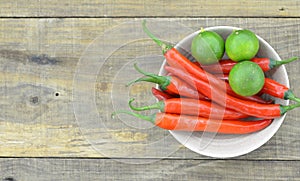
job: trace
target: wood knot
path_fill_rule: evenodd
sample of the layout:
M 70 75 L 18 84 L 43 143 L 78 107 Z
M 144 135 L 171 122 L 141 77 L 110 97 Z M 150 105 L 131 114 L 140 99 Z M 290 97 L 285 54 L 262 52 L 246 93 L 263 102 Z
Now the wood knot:
M 279 9 L 280 13 L 281 12 L 285 11 L 285 9 L 286 8 L 282 7 L 280 8 Z
M 17 181 L 12 177 L 6 177 L 2 180 L 5 181 Z
M 29 98 L 29 102 L 34 105 L 38 105 L 40 101 L 38 96 L 32 96 Z
M 33 55 L 30 59 L 31 61 L 41 65 L 45 65 L 49 64 L 53 65 L 59 62 L 60 61 L 54 58 L 52 58 L 45 54 L 41 54 L 43 55 Z

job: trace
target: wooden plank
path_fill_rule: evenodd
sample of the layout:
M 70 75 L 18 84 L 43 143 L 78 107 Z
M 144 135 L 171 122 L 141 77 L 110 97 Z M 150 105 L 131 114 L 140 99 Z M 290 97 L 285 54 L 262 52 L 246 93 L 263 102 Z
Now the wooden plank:
M 161 160 L 157 162 L 142 165 L 138 164 L 129 164 L 125 162 L 119 162 L 109 159 L 46 159 L 24 158 L 16 159 L 2 158 L 0 161 L 0 173 L 3 181 L 9 180 L 24 181 L 31 180 L 29 181 L 41 180 L 45 181 L 52 180 L 213 180 L 299 180 L 300 176 L 299 169 L 300 165 L 300 161 L 258 161 L 226 160 Z
M 153 84 L 143 84 L 137 85 L 129 91 L 124 86 L 117 87 L 115 86 L 125 84 L 127 80 L 139 75 L 133 73 L 121 76 L 122 69 L 126 73 L 126 63 L 150 55 L 160 56 L 160 49 L 148 39 L 141 39 L 124 43 L 125 37 L 134 37 L 138 34 L 123 32 L 116 34 L 116 40 L 104 42 L 108 47 L 120 46 L 118 50 L 112 53 L 106 60 L 97 75 L 95 82 L 95 104 L 104 124 L 109 125 L 106 129 L 96 128 L 97 123 L 90 125 L 88 132 L 83 132 L 75 117 L 73 105 L 80 102 L 74 98 L 74 76 L 78 67 L 77 63 L 89 44 L 98 40 L 104 32 L 108 35 L 112 26 L 114 32 L 120 25 L 132 20 L 137 22 L 141 19 L 126 19 L 108 18 L 104 19 L 90 18 L 77 18 L 71 19 L 52 18 L 48 19 L 1 19 L 0 34 L 0 96 L 0 134 L 1 156 L 46 157 L 115 157 L 160 158 L 164 157 L 179 158 L 205 158 L 190 151 L 171 139 L 170 144 L 176 148 L 174 153 L 163 155 L 164 146 L 150 149 L 144 146 L 167 135 L 167 132 L 153 128 L 148 124 L 141 121 L 136 122 L 132 121 L 124 122 L 110 119 L 110 114 L 118 105 L 111 102 L 112 91 L 125 90 L 125 96 L 118 97 L 121 103 L 127 104 L 128 95 L 138 98 L 140 105 L 149 103 L 149 89 Z M 283 59 L 300 55 L 300 37 L 298 33 L 300 26 L 298 19 L 292 18 L 276 18 L 272 19 L 258 18 L 189 18 L 179 19 L 173 18 L 164 23 L 168 28 L 179 25 L 187 28 L 188 32 L 175 33 L 181 31 L 174 29 L 153 29 L 155 33 L 164 32 L 166 39 L 175 43 L 182 39 L 185 35 L 202 27 L 222 25 L 229 25 L 251 29 L 270 43 Z M 298 110 L 289 112 L 285 122 L 278 132 L 269 142 L 259 149 L 241 158 L 242 159 L 277 159 L 281 160 L 290 159 L 300 160 L 299 149 L 300 145 L 299 138 L 300 131 Z M 299 61 L 287 66 L 292 88 L 297 94 L 300 87 L 300 83 L 298 77 Z M 154 64 L 143 66 L 149 71 L 156 72 L 160 64 Z M 149 19 L 151 27 L 155 27 L 155 21 L 167 21 L 163 19 Z M 90 91 L 90 87 L 79 86 L 79 92 Z M 93 145 L 86 138 L 104 141 Z M 98 53 L 104 50 L 99 47 L 99 51 L 94 52 L 97 59 Z M 89 85 L 94 82 L 87 82 L 82 85 Z M 91 98 L 83 96 L 83 100 Z M 94 75 L 86 74 L 87 78 Z M 92 117 L 95 121 L 99 117 Z M 113 138 L 114 142 L 107 142 Z M 133 151 L 138 154 L 134 156 Z
M 57 0 L 49 1 L 40 1 L 32 0 L 26 1 L 18 0 L 14 1 L 6 0 L 5 1 L 1 1 L 0 6 L 1 11 L 0 14 L 1 17 L 84 17 L 148 17 L 172 17 L 176 16 L 187 17 L 196 17 L 203 16 L 208 17 L 217 16 L 226 17 L 230 16 L 239 17 L 288 17 L 299 17 L 299 1 L 288 0 L 284 1 L 271 0 L 267 1 L 256 0 L 250 1 L 241 1 L 237 0 L 223 1 L 219 0 L 213 1 L 206 0 L 198 1 L 199 0 L 183 1 L 175 0 L 170 2 L 158 1 L 144 1 L 138 0 L 133 2 L 129 0 L 104 1 L 102 0 L 87 0 L 83 1 L 77 0 L 71 0 L 61 1 Z

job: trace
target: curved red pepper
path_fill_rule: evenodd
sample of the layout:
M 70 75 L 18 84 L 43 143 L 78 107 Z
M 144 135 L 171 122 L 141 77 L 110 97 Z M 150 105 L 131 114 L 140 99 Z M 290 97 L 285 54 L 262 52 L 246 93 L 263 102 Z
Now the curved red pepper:
M 167 130 L 188 131 L 192 132 L 193 131 L 200 131 L 215 132 L 225 134 L 247 134 L 259 131 L 267 127 L 272 123 L 272 119 L 255 120 L 243 121 L 234 119 L 232 120 L 222 120 L 206 118 L 196 116 L 184 115 L 164 113 L 156 113 L 149 116 L 142 115 L 134 112 L 122 111 L 117 111 L 112 114 L 112 116 L 119 113 L 125 113 L 150 122 L 159 127 Z
M 287 99 L 293 100 L 299 102 L 300 102 L 300 99 L 294 95 L 294 94 L 291 89 L 290 89 L 284 85 L 274 80 L 269 78 L 265 78 L 265 83 L 261 91 L 263 93 L 265 93 L 278 98 L 284 99 L 288 100 Z
M 271 119 L 257 120 L 244 121 L 236 120 L 214 120 L 207 118 L 199 117 L 184 115 L 173 114 L 161 113 L 157 113 L 155 117 L 155 125 L 161 128 L 169 130 L 192 131 L 202 131 L 213 132 L 217 131 L 218 133 L 229 134 L 247 134 L 251 133 L 256 132 L 265 128 L 270 125 L 272 121 Z M 214 129 L 219 128 L 216 130 Z
M 234 65 L 238 63 L 238 62 L 232 60 L 226 59 L 224 60 L 220 60 L 219 63 L 212 64 L 208 65 L 202 65 L 195 63 L 196 65 L 201 66 L 204 70 L 209 72 L 212 73 L 221 73 L 228 74 L 231 70 Z M 278 67 L 278 66 L 292 62 L 298 59 L 298 57 L 293 57 L 289 59 L 278 61 L 273 59 L 267 58 L 261 58 L 255 57 L 250 60 L 256 63 L 261 67 L 264 72 L 266 72 L 272 69 L 273 68 Z
M 216 104 L 217 103 L 213 103 L 210 101 L 201 100 L 186 98 L 170 98 L 172 99 L 168 99 L 154 103 L 154 104 L 142 107 L 133 107 L 132 103 L 134 99 L 129 100 L 129 105 L 132 110 L 138 111 L 142 111 L 155 109 L 159 109 L 161 112 L 177 114 L 181 114 L 199 116 L 208 118 L 235 119 L 245 118 L 249 116 L 248 115 L 229 109 Z

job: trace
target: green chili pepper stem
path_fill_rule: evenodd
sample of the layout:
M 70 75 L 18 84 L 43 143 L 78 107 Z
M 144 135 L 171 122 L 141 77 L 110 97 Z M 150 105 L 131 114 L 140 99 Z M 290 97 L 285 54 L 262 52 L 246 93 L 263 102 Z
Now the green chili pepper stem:
M 128 83 L 127 86 L 132 85 L 130 84 L 136 83 L 142 81 L 150 82 L 158 84 L 162 88 L 160 89 L 166 90 L 168 85 L 170 84 L 170 79 L 172 79 L 168 76 L 161 76 L 151 73 L 146 72 L 141 69 L 136 65 L 138 64 L 134 64 L 134 68 L 140 73 L 149 77 L 145 77 L 139 78 Z
M 286 99 L 287 101 L 287 99 L 295 101 L 300 103 L 300 98 L 296 97 L 291 90 L 289 90 L 285 92 L 284 95 L 284 99 Z
M 292 98 L 289 99 L 297 102 L 300 103 L 300 98 L 296 97 L 294 97 Z
M 131 100 L 130 98 L 129 105 L 129 106 L 132 110 L 137 111 L 143 111 L 147 110 L 158 109 L 163 112 L 164 112 L 164 102 L 162 101 L 160 101 L 151 105 L 142 107 L 136 107 L 132 105 L 132 103 L 135 99 L 133 97 Z
M 160 77 L 158 75 L 151 73 L 145 71 L 138 67 L 136 63 L 134 65 L 135 70 L 144 75 L 147 76 L 157 78 L 155 77 Z
M 173 46 L 169 44 L 165 43 L 152 34 L 150 30 L 147 28 L 146 24 L 146 20 L 143 20 L 142 24 L 144 32 L 159 46 L 161 47 L 162 51 L 163 55 L 164 54 L 169 50 L 173 48 Z
M 111 114 L 111 117 L 114 118 L 115 116 L 116 115 L 121 113 L 130 115 L 138 118 L 144 120 L 148 121 L 154 124 L 155 124 L 155 122 L 156 114 L 153 114 L 148 116 L 132 112 L 124 110 L 118 110 L 120 111 L 116 111 Z
M 281 115 L 282 115 L 288 111 L 292 110 L 296 108 L 300 107 L 300 103 L 295 104 L 286 106 L 280 105 L 280 107 Z
M 270 69 L 277 67 L 281 65 L 289 63 L 294 61 L 298 59 L 298 57 L 293 57 L 291 58 L 279 61 L 278 60 L 270 59 L 270 66 L 269 64 Z
M 133 80 L 126 84 L 127 87 L 135 83 L 142 82 L 142 81 L 147 82 L 157 83 L 158 84 L 157 80 L 155 78 L 151 77 L 140 77 L 142 78 L 138 78 L 134 80 Z

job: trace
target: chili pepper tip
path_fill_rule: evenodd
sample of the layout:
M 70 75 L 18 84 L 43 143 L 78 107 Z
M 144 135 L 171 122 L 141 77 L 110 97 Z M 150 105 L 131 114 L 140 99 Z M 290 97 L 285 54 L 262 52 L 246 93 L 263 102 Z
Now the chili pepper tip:
M 136 99 L 134 98 L 130 98 L 129 103 L 129 105 Z
M 133 84 L 140 81 L 137 81 L 140 79 L 135 79 L 131 81 L 126 84 L 125 86 L 128 87 Z
M 118 114 L 116 110 L 115 112 L 111 113 L 111 118 L 114 119 L 116 115 L 117 114 Z

